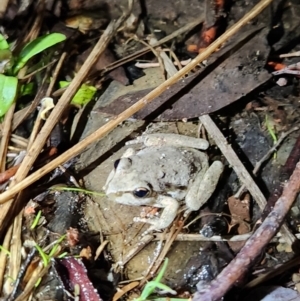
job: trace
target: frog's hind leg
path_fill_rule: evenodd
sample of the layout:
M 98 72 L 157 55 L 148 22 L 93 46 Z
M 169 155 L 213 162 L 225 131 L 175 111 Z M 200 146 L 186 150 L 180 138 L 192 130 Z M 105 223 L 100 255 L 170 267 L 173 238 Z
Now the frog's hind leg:
M 221 161 L 214 161 L 210 167 L 205 171 L 200 171 L 191 187 L 188 192 L 186 196 L 185 202 L 187 207 L 187 212 L 186 210 L 185 215 L 192 211 L 197 211 L 206 203 L 213 193 L 216 187 L 224 167 Z

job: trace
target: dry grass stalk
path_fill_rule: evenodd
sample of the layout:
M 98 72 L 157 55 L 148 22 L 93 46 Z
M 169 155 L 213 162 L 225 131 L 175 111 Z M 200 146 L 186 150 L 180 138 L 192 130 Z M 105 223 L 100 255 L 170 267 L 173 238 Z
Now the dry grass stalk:
M 124 17 L 115 22 L 111 22 L 95 46 L 93 50 L 73 80 L 68 87 L 51 113 L 35 140 L 23 161 L 10 186 L 9 190 L 13 188 L 15 184 L 23 180 L 27 175 L 32 166 L 43 147 L 50 133 L 60 118 L 65 108 L 69 105 L 70 101 L 86 77 L 89 71 L 106 48 L 117 29 L 121 24 L 124 19 Z M 2 206 L 0 213 L 0 231 L 4 230 L 7 214 L 11 207 L 13 201 L 12 199 Z
M 172 77 L 167 80 L 133 105 L 117 116 L 93 133 L 55 159 L 26 178 L 16 185 L 0 195 L 0 203 L 5 203 L 17 193 L 32 184 L 41 177 L 45 175 L 60 165 L 81 153 L 86 148 L 92 143 L 105 136 L 122 122 L 131 117 L 135 113 L 141 109 L 179 80 L 201 62 L 209 57 L 209 55 L 216 51 L 226 41 L 233 35 L 238 32 L 239 29 L 254 18 L 272 2 L 272 0 L 262 0 L 248 13 L 239 21 L 229 29 L 186 66 L 180 70 Z

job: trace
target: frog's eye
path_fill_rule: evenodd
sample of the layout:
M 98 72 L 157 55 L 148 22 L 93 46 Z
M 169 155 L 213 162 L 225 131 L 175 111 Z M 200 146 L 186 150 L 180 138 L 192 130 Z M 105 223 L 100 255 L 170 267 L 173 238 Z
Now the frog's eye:
M 120 162 L 120 159 L 117 159 L 114 163 L 114 169 L 118 169 L 117 168 Z
M 150 192 L 149 189 L 141 187 L 139 188 L 138 188 L 133 191 L 133 195 L 137 197 L 138 198 L 143 198 L 149 195 Z

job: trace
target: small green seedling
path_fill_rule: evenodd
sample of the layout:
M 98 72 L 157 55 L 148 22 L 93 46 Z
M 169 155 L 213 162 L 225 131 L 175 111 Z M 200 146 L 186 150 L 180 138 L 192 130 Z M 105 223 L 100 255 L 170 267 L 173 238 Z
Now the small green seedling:
M 59 238 L 56 243 L 52 248 L 49 253 L 50 254 L 46 254 L 40 246 L 36 244 L 35 246 L 39 253 L 42 259 L 44 267 L 47 267 L 50 262 L 50 261 L 54 256 L 57 250 L 60 243 L 65 239 L 66 235 L 64 235 Z
M 73 98 L 71 102 L 74 105 L 79 106 L 83 106 L 90 102 L 93 98 L 97 90 L 94 86 L 91 86 L 83 83 Z M 62 88 L 63 88 L 69 85 L 70 83 L 66 81 L 60 81 L 59 83 L 59 87 Z
M 278 140 L 274 130 L 274 126 L 272 124 L 269 120 L 268 115 L 266 115 L 265 119 L 265 123 L 268 131 L 270 135 L 272 138 L 274 145 Z
M 149 296 L 153 293 L 155 289 L 159 289 L 167 293 L 175 295 L 177 293 L 176 292 L 166 285 L 160 282 L 166 270 L 168 263 L 168 258 L 166 258 L 160 271 L 157 276 L 154 280 L 147 283 L 144 288 L 140 297 L 136 298 L 135 301 L 142 301 L 149 300 Z M 166 298 L 157 297 L 151 297 L 151 300 L 157 300 L 155 301 L 162 300 L 166 300 Z M 188 299 L 172 298 L 167 298 L 167 300 L 175 300 L 177 301 L 182 300 L 186 301 Z
M 35 218 L 30 228 L 32 230 L 36 228 L 36 227 L 39 223 L 39 222 L 42 212 L 43 211 L 39 210 L 36 216 L 35 217 Z
M 265 123 L 268 131 L 273 141 L 273 144 L 276 144 L 278 140 L 278 139 L 274 130 L 274 128 L 273 123 L 269 121 L 268 115 L 266 113 L 265 119 Z M 276 159 L 277 155 L 276 151 L 273 156 L 274 159 Z
M 16 62 L 13 67 L 12 72 L 15 76 L 17 74 L 20 69 L 22 69 L 29 60 L 36 55 L 42 52 L 48 48 L 53 46 L 65 40 L 66 36 L 62 34 L 58 33 L 51 33 L 40 37 L 30 42 L 22 49 L 20 53 L 17 57 Z
M 35 84 L 32 82 L 28 83 L 25 83 L 21 85 L 20 90 L 20 95 L 23 96 L 29 95 L 33 95 L 34 93 Z
M 18 55 L 14 55 L 9 48 L 9 46 L 3 35 L 0 34 L 0 74 L 0 84 L 0 117 L 4 116 L 13 103 L 16 99 L 18 91 L 18 81 L 17 74 L 27 63 L 31 58 L 56 44 L 61 42 L 65 40 L 66 36 L 62 34 L 58 33 L 50 33 L 52 34 L 47 34 L 36 39 L 26 45 L 25 46 Z
M 15 100 L 16 98 L 18 86 L 18 80 L 16 77 L 3 75 L 4 74 L 0 74 L 0 117 L 4 116 Z

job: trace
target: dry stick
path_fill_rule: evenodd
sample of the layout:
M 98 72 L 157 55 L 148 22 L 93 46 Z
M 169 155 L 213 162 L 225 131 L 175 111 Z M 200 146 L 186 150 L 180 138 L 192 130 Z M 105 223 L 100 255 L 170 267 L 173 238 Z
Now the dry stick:
M 202 16 L 196 20 L 189 23 L 160 40 L 155 44 L 151 46 L 154 47 L 154 48 L 160 46 L 165 43 L 189 31 L 204 21 L 204 19 Z M 146 47 L 138 51 L 110 64 L 102 70 L 105 72 L 105 73 L 120 66 L 141 56 L 152 50 L 148 48 L 150 47 Z
M 63 52 L 57 64 L 53 73 L 51 81 L 48 88 L 45 96 L 49 96 L 49 98 L 51 94 L 55 83 L 58 77 L 60 71 L 62 67 L 64 61 L 67 55 L 67 52 Z
M 295 268 L 295 266 L 299 266 L 300 259 L 300 255 L 286 262 L 282 263 L 278 266 L 274 267 L 273 269 L 261 274 L 256 278 L 251 281 L 244 286 L 245 289 L 249 289 L 257 286 L 258 285 L 271 279 L 278 275 L 282 275 L 285 272 L 290 270 L 291 269 Z
M 5 234 L 5 237 L 2 246 L 3 249 L 1 249 L 0 258 L 0 290 L 2 293 L 3 295 L 3 287 L 4 277 L 6 269 L 6 262 L 9 255 L 7 252 L 9 250 L 12 236 L 12 232 L 13 226 L 12 224 L 8 229 Z
M 180 221 L 180 217 L 178 217 L 175 221 L 173 227 L 175 227 L 170 229 L 172 230 L 168 233 L 169 235 L 163 248 L 158 256 L 156 261 L 153 260 L 153 265 L 149 270 L 146 277 L 140 282 L 139 287 L 143 286 L 146 282 L 148 280 L 154 276 L 157 272 L 162 263 L 165 258 L 171 247 L 171 246 L 178 236 L 180 232 L 181 232 L 185 222 L 189 216 L 185 217 L 183 221 Z
M 162 247 L 162 240 L 161 240 L 159 245 L 159 249 L 154 252 L 156 254 L 152 260 L 152 261 L 146 273 L 146 275 L 141 281 L 138 286 L 141 287 L 151 278 L 155 275 L 160 266 L 167 254 L 170 249 L 172 244 L 182 229 L 184 224 L 184 222 L 180 222 L 180 216 L 178 216 L 170 230 L 168 239 L 167 239 L 165 244 L 163 248 Z M 162 233 L 165 234 L 167 233 Z
M 222 271 L 204 290 L 196 293 L 192 301 L 215 301 L 221 299 L 231 287 L 241 279 L 249 269 L 257 257 L 259 257 L 262 251 L 280 228 L 286 215 L 292 206 L 294 201 L 300 190 L 300 163 L 299 161 L 290 179 L 285 186 L 282 194 L 276 203 L 273 209 L 257 230 L 244 246 L 234 259 Z
M 270 4 L 273 0 L 262 0 L 248 13 L 239 21 L 229 29 L 186 66 L 180 70 L 172 77 L 171 77 L 144 97 L 120 114 L 116 116 L 106 124 L 74 146 L 52 161 L 29 176 L 24 180 L 0 195 L 0 203 L 5 203 L 18 192 L 32 184 L 37 180 L 60 165 L 81 153 L 87 146 L 106 135 L 121 123 L 130 117 L 144 107 L 181 78 L 220 47 L 228 39 L 237 32 L 242 26 L 246 24 L 255 17 Z M 62 109 L 60 108 L 54 112 L 56 113 Z M 64 94 L 70 89 L 70 85 L 69 88 Z
M 67 106 L 91 68 L 95 63 L 106 48 L 109 42 L 113 36 L 116 30 L 116 28 L 124 18 L 122 18 L 116 22 L 112 21 L 107 28 L 95 46 L 93 50 L 73 80 L 68 87 L 51 113 L 30 149 L 23 161 L 11 185 L 9 190 L 12 191 L 15 184 L 21 181 L 25 178 L 29 171 L 44 145 L 50 133 L 56 124 Z M 9 202 L 2 206 L 0 213 L 0 230 L 4 228 L 3 222 L 12 204 L 13 200 L 10 200 Z M 17 189 L 17 193 L 23 189 Z M 37 179 L 39 179 L 41 175 L 39 175 Z
M 29 106 L 16 112 L 15 111 L 12 128 L 13 131 L 23 122 L 27 119 L 30 114 L 34 112 L 38 105 L 40 101 L 44 96 L 46 92 L 46 89 L 48 85 L 47 80 L 50 76 L 50 68 L 48 68 L 43 79 L 41 84 L 33 100 Z
M 218 242 L 222 241 L 225 242 L 246 241 L 252 234 L 253 233 L 249 233 L 238 235 L 230 235 L 222 236 L 216 235 L 211 237 L 207 237 L 200 234 L 181 233 L 180 232 L 174 240 L 175 241 L 197 241 L 214 242 Z M 172 235 L 169 233 L 165 234 L 161 233 L 155 233 L 154 241 L 164 240 L 168 240 Z M 275 240 L 278 241 L 278 239 Z
M 115 31 L 115 22 L 112 21 L 107 28 L 95 46 L 93 50 L 77 74 L 64 93 L 51 113 L 44 126 L 40 132 L 24 160 L 15 178 L 14 182 L 18 182 L 22 178 L 27 175 L 28 172 L 43 147 L 46 140 L 54 127 L 60 118 L 64 110 L 69 104 L 71 99 L 75 94 L 84 79 L 87 75 L 91 67 L 94 65 L 98 58 L 103 52 L 105 50 Z
M 31 278 L 30 279 L 26 285 L 25 289 L 23 291 L 14 301 L 24 301 L 30 294 L 33 290 L 36 284 L 39 280 L 41 278 L 46 274 L 51 266 L 49 263 L 47 267 L 45 267 L 40 263 L 34 272 L 34 276 Z
M 145 41 L 141 40 L 136 40 L 139 42 L 144 45 L 145 45 L 150 49 L 157 59 L 162 73 L 162 77 L 165 78 L 164 73 L 165 75 L 165 70 L 163 62 L 161 57 L 158 53 L 154 48 L 154 47 L 151 46 L 151 43 L 147 44 Z
M 263 210 L 266 204 L 266 200 L 264 196 L 256 184 L 253 180 L 251 176 L 242 163 L 232 148 L 227 141 L 222 133 L 213 121 L 208 115 L 204 115 L 199 118 L 200 120 L 209 134 L 213 139 L 222 153 L 225 157 L 236 173 L 241 182 L 244 183 L 251 194 L 258 204 L 261 210 Z
M 21 264 L 21 250 L 22 246 L 21 235 L 22 225 L 23 215 L 23 211 L 22 209 L 14 219 L 13 225 L 13 229 L 12 238 L 10 246 L 10 253 L 9 262 L 8 275 L 11 277 L 8 277 L 6 281 L 5 286 L 7 289 L 6 293 L 10 294 L 14 288 L 13 284 L 18 275 Z M 21 192 L 20 197 L 22 194 Z
M 257 203 L 260 209 L 263 211 L 267 203 L 266 199 L 259 188 L 256 184 L 251 176 L 227 141 L 222 133 L 213 121 L 209 115 L 205 115 L 198 117 L 208 132 L 212 137 L 220 150 L 234 170 L 240 180 L 246 187 L 250 193 Z M 286 242 L 291 245 L 295 242 L 295 238 L 286 225 L 283 225 L 283 230 L 281 232 Z
M 24 44 L 30 42 L 28 41 L 32 41 L 37 38 L 40 32 L 44 18 L 45 12 L 45 3 L 42 1 L 38 1 L 38 2 L 35 7 L 35 16 L 33 25 L 32 25 L 30 30 L 26 37 L 24 38 L 23 42 Z
M 217 235 L 210 237 L 206 237 L 200 234 L 193 234 L 179 233 L 177 237 L 176 236 L 175 241 L 197 241 L 218 242 L 222 242 L 220 241 L 226 242 L 245 241 L 249 239 L 253 233 L 249 231 L 249 233 L 237 235 L 229 235 L 221 236 Z M 157 241 L 162 239 L 167 240 L 170 236 L 168 232 L 164 237 L 162 233 L 155 233 L 154 241 Z M 279 235 L 274 238 L 273 238 L 271 242 L 281 242 L 282 240 L 282 236 L 280 233 Z M 295 238 L 300 239 L 300 233 L 294 235 L 297 237 Z
M 167 55 L 165 52 L 161 51 L 161 49 L 158 49 L 157 57 L 159 57 L 163 62 L 163 67 L 165 71 L 164 74 L 166 71 L 169 77 L 170 77 L 176 74 L 178 70 L 177 70 L 172 61 Z M 149 43 L 152 49 L 152 45 L 153 45 L 158 42 L 157 41 L 155 38 L 151 38 Z
M 300 51 L 296 51 L 298 52 L 295 52 L 284 54 L 279 55 L 279 58 L 285 58 L 297 56 L 300 56 Z
M 9 143 L 11 132 L 12 131 L 11 127 L 14 114 L 15 106 L 16 106 L 16 102 L 14 102 L 11 106 L 7 113 L 6 113 L 3 125 L 1 141 L 0 146 L 0 172 L 4 172 L 6 169 L 6 158 L 7 150 Z
M 25 80 L 30 78 L 34 75 L 45 69 L 46 69 L 55 63 L 56 63 L 57 59 L 54 59 L 54 60 L 47 64 L 39 68 L 32 72 L 25 75 L 21 77 L 18 76 L 18 79 L 21 80 Z
M 130 249 L 127 253 L 122 256 L 122 260 L 118 262 L 118 265 L 123 266 L 126 264 L 148 244 L 152 241 L 153 241 L 153 235 L 149 234 L 148 234 L 146 235 L 145 235 L 139 239 L 139 243 L 134 245 L 134 247 Z
M 26 149 L 28 145 L 28 139 L 22 137 L 15 134 L 11 134 L 10 137 L 10 141 L 15 144 L 21 147 Z

